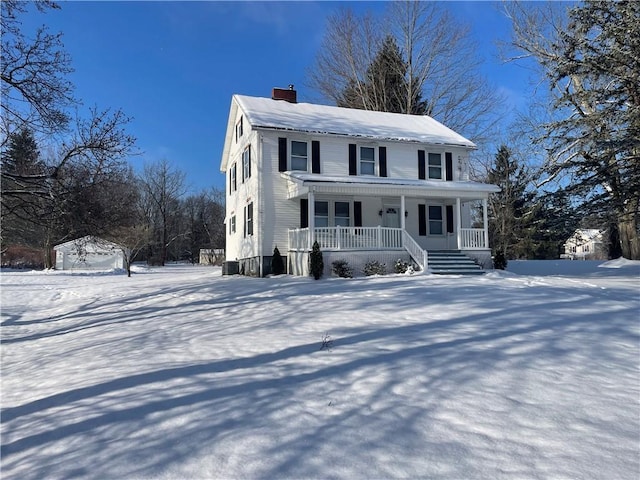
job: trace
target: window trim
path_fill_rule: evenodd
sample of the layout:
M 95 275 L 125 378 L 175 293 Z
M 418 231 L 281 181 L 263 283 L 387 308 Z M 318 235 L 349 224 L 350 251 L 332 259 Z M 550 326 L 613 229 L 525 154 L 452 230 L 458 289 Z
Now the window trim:
M 289 139 L 288 166 L 288 170 L 291 171 L 305 172 L 309 172 L 310 157 L 309 140 Z M 293 169 L 293 157 L 302 158 L 302 157 L 293 154 L 293 144 L 294 142 L 298 143 L 305 144 L 306 148 L 306 170 L 298 169 Z
M 244 237 L 253 236 L 254 232 L 253 204 L 253 202 L 251 202 L 246 205 L 244 209 L 245 213 L 245 220 Z
M 242 182 L 244 183 L 247 179 L 251 177 L 251 146 L 249 145 L 242 151 Z
M 230 170 L 230 193 L 233 193 L 237 191 L 237 162 L 234 162 L 231 167 Z
M 319 227 L 316 219 L 318 218 L 316 205 L 314 205 L 314 226 L 317 228 L 333 228 L 337 227 L 336 222 L 336 218 L 348 218 L 346 217 L 336 217 L 335 213 L 336 203 L 344 203 L 348 204 L 349 211 L 348 222 L 349 223 L 348 227 L 354 226 L 355 222 L 355 213 L 354 200 L 347 198 L 321 198 L 315 200 L 315 204 L 321 202 L 327 204 L 327 227 Z M 347 228 L 347 226 L 340 225 L 341 228 Z
M 445 235 L 445 222 L 443 209 L 443 205 L 435 204 L 428 204 L 426 209 L 427 223 L 427 232 L 429 236 L 436 236 L 440 237 Z M 433 219 L 431 216 L 431 208 L 438 208 L 440 212 L 440 219 Z M 440 226 L 440 233 L 432 233 L 432 222 L 438 222 Z
M 443 157 L 442 153 L 438 152 L 428 152 L 427 157 L 426 164 L 427 176 L 426 174 L 428 180 L 443 180 L 443 162 L 442 157 Z M 431 165 L 432 155 L 435 156 L 436 154 L 439 158 L 439 165 Z M 431 175 L 431 169 L 439 169 L 440 175 L 439 177 L 435 177 Z
M 229 227 L 230 231 L 229 233 L 231 234 L 235 234 L 237 229 L 236 219 L 236 215 L 234 213 L 230 218 L 230 223 Z
M 235 132 L 236 136 L 236 143 L 238 143 L 239 139 L 242 138 L 243 134 L 243 117 L 241 114 L 240 118 L 236 124 Z
M 376 153 L 376 147 L 373 145 L 358 145 L 357 156 L 357 171 L 359 176 L 377 176 L 377 170 L 378 159 Z M 362 164 L 364 160 L 362 158 L 362 149 L 370 149 L 373 153 L 373 173 L 362 173 Z M 371 163 L 370 159 L 365 161 L 368 163 Z

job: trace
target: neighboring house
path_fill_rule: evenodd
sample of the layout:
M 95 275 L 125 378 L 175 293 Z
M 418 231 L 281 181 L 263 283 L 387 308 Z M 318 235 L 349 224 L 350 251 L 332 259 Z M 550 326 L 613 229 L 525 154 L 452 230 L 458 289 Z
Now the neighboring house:
M 236 95 L 232 98 L 220 170 L 226 174 L 226 261 L 237 261 L 240 273 L 263 276 L 269 273 L 271 257 L 276 246 L 285 258 L 288 272 L 297 275 L 308 275 L 308 257 L 314 241 L 318 241 L 324 257 L 325 273 L 329 272 L 332 260 L 345 259 L 356 268 L 367 260 L 376 259 L 388 263 L 401 258 L 415 262 L 420 269 L 429 268 L 428 252 L 436 250 L 461 250 L 480 264 L 490 267 L 491 260 L 488 242 L 487 201 L 489 194 L 499 191 L 499 186 L 469 181 L 469 153 L 477 147 L 473 143 L 430 117 L 360 110 L 296 102 L 296 91 L 273 88 L 272 99 Z
M 125 265 L 124 253 L 119 245 L 97 237 L 90 236 L 87 236 L 74 240 L 55 246 L 54 249 L 56 256 L 55 268 L 59 270 L 74 270 L 78 269 L 95 270 L 104 270 L 117 268 L 124 269 Z
M 605 259 L 607 258 L 603 242 L 603 233 L 597 229 L 577 229 L 568 240 L 564 243 L 564 252 L 560 258 L 567 258 L 572 260 L 577 259 Z

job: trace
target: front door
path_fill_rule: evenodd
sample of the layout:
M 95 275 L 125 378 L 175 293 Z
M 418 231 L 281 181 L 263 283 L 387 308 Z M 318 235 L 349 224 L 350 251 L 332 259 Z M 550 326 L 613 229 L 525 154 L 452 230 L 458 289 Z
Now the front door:
M 391 228 L 400 228 L 400 208 L 396 206 L 384 206 L 383 211 L 383 226 Z

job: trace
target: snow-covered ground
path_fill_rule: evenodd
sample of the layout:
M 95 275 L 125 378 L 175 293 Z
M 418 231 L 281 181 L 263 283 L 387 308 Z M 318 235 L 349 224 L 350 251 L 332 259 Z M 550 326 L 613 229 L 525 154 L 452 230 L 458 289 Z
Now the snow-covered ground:
M 56 272 L 1 272 L 2 321 L 1 474 L 2 479 L 88 478 L 235 479 L 337 478 L 345 479 L 429 478 L 448 479 L 549 478 L 560 479 L 640 479 L 640 263 L 620 260 L 612 262 L 510 262 L 508 272 L 493 272 L 480 277 L 396 276 L 349 279 L 268 278 L 222 277 L 218 268 L 185 266 L 140 269 L 134 275 Z

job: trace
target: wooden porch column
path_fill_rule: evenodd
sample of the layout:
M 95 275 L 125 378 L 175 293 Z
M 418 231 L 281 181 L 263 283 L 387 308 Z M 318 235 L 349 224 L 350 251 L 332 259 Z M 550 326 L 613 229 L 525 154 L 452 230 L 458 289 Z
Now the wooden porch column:
M 308 236 L 308 250 L 311 251 L 314 242 L 315 220 L 315 197 L 314 193 L 310 187 L 308 194 L 308 227 L 309 231 Z
M 405 224 L 406 226 L 405 217 L 405 196 L 401 194 L 401 201 L 400 210 L 401 208 L 400 217 L 401 217 L 400 222 L 400 226 L 403 231 L 405 230 Z
M 462 249 L 462 244 L 461 221 L 461 203 L 460 198 L 456 198 L 456 210 L 455 208 L 456 216 L 456 229 L 457 243 L 457 247 L 458 249 Z
M 486 198 L 482 200 L 483 213 L 484 243 L 484 248 L 489 248 L 488 227 L 488 209 L 487 200 Z

